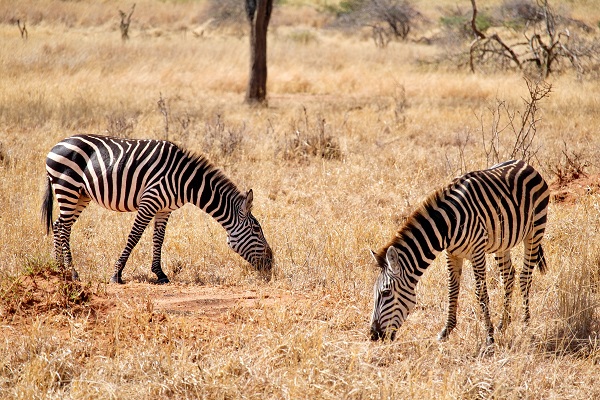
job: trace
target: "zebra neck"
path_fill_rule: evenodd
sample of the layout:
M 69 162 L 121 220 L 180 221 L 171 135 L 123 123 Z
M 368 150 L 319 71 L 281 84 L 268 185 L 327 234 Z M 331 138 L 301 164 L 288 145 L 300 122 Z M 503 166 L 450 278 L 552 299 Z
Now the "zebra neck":
M 198 165 L 194 173 L 194 177 L 189 184 L 183 191 L 186 197 L 185 201 L 192 203 L 213 217 L 228 232 L 234 227 L 238 217 L 238 212 L 243 201 L 243 195 L 236 186 L 218 169 L 207 163 Z
M 408 272 L 417 282 L 423 273 L 435 259 L 438 254 L 444 249 L 447 242 L 448 229 L 448 225 L 440 210 L 429 205 L 412 215 L 408 222 L 397 232 L 396 236 L 391 244 L 398 250 L 399 256 L 403 265 L 407 266 Z
M 418 235 L 412 236 L 407 235 L 400 241 L 395 243 L 394 246 L 397 250 L 402 265 L 406 266 L 406 271 L 415 281 L 418 281 L 424 272 L 432 263 L 440 252 L 439 246 L 432 245 L 427 241 L 420 241 Z

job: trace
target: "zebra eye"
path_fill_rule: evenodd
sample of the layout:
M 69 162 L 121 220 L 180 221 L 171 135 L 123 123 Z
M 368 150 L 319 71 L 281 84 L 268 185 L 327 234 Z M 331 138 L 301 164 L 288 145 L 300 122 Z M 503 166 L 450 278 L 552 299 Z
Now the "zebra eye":
M 382 289 L 380 292 L 381 295 L 386 297 L 391 295 L 391 289 L 387 288 L 386 289 Z

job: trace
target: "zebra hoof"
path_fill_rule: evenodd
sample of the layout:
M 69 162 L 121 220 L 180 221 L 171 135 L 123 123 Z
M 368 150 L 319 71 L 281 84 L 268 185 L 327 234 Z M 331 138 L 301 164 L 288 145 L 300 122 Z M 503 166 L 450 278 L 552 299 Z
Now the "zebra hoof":
M 168 278 L 166 276 L 157 280 L 156 284 L 160 285 L 167 284 L 170 282 Z
M 124 284 L 125 283 L 121 278 L 121 277 L 117 275 L 113 275 L 110 280 L 110 283 Z
M 445 342 L 447 341 L 451 331 L 446 328 L 445 328 L 439 333 L 437 338 L 438 342 Z

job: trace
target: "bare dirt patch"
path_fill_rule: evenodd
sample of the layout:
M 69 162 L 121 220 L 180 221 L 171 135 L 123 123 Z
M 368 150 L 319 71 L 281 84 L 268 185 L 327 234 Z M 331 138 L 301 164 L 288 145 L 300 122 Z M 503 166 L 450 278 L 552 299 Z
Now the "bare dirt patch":
M 128 307 L 146 305 L 149 311 L 174 315 L 179 315 L 202 320 L 218 325 L 225 324 L 229 311 L 241 308 L 252 310 L 288 304 L 306 300 L 303 296 L 280 290 L 266 288 L 262 289 L 250 289 L 233 286 L 201 286 L 172 284 L 161 286 L 144 283 L 129 283 L 125 285 L 108 285 L 104 296 L 94 296 L 90 303 L 93 307 L 109 299 L 115 303 L 115 307 Z
M 23 275 L 6 281 L 0 289 L 0 318 L 21 317 L 43 313 L 53 313 L 68 309 L 70 313 L 75 314 L 80 313 L 85 308 L 85 304 L 90 300 L 92 294 L 89 288 L 77 282 L 65 279 L 61 273 L 50 268 L 42 268 L 34 271 L 30 271 Z
M 551 197 L 551 201 L 555 203 L 570 204 L 576 203 L 577 199 L 585 195 L 600 194 L 600 175 L 580 175 L 577 179 L 573 179 L 565 182 L 560 182 L 556 181 L 550 184 Z
M 51 317 L 60 315 L 81 316 L 92 316 L 86 320 L 93 324 L 102 324 L 110 314 L 120 314 L 130 315 L 140 311 L 148 315 L 150 319 L 161 319 L 167 316 L 179 316 L 218 330 L 232 321 L 232 313 L 243 311 L 244 313 L 261 312 L 268 307 L 287 306 L 308 300 L 305 296 L 266 286 L 262 288 L 248 288 L 233 286 L 202 286 L 175 284 L 161 285 L 134 282 L 123 285 L 110 285 L 100 284 L 95 287 L 66 279 L 59 273 L 49 268 L 32 274 L 24 275 L 15 279 L 12 284 L 0 289 L 0 319 L 17 331 L 31 323 L 31 319 L 42 316 Z

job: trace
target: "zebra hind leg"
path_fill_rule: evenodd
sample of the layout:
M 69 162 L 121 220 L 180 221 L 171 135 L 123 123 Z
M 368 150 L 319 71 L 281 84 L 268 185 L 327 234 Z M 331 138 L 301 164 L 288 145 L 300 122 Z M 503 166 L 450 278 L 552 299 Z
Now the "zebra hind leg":
M 515 269 L 512 263 L 510 255 L 510 251 L 495 254 L 495 259 L 498 264 L 501 273 L 500 275 L 502 284 L 504 288 L 504 302 L 503 311 L 500 323 L 498 324 L 497 331 L 502 332 L 510 324 L 511 320 L 510 303 L 515 281 Z
M 526 238 L 524 245 L 524 263 L 519 278 L 519 283 L 520 289 L 523 299 L 523 323 L 528 324 L 530 318 L 529 295 L 532 279 L 533 271 L 537 262 L 542 262 L 545 268 L 545 261 L 543 258 L 543 252 L 541 249 L 541 245 L 533 246 L 531 238 Z
M 53 248 L 52 255 L 55 260 L 57 265 L 60 269 L 64 269 L 64 256 L 62 246 L 62 241 L 60 232 L 61 230 L 61 226 L 60 219 L 58 219 L 52 224 L 53 236 Z
M 79 276 L 77 272 L 74 267 L 72 260 L 72 255 L 70 247 L 70 237 L 73 221 L 65 222 L 60 216 L 57 224 L 59 227 L 59 234 L 58 232 L 60 246 L 59 250 L 60 258 L 59 264 L 62 268 L 61 269 L 66 273 L 70 270 L 72 280 L 79 280 Z

